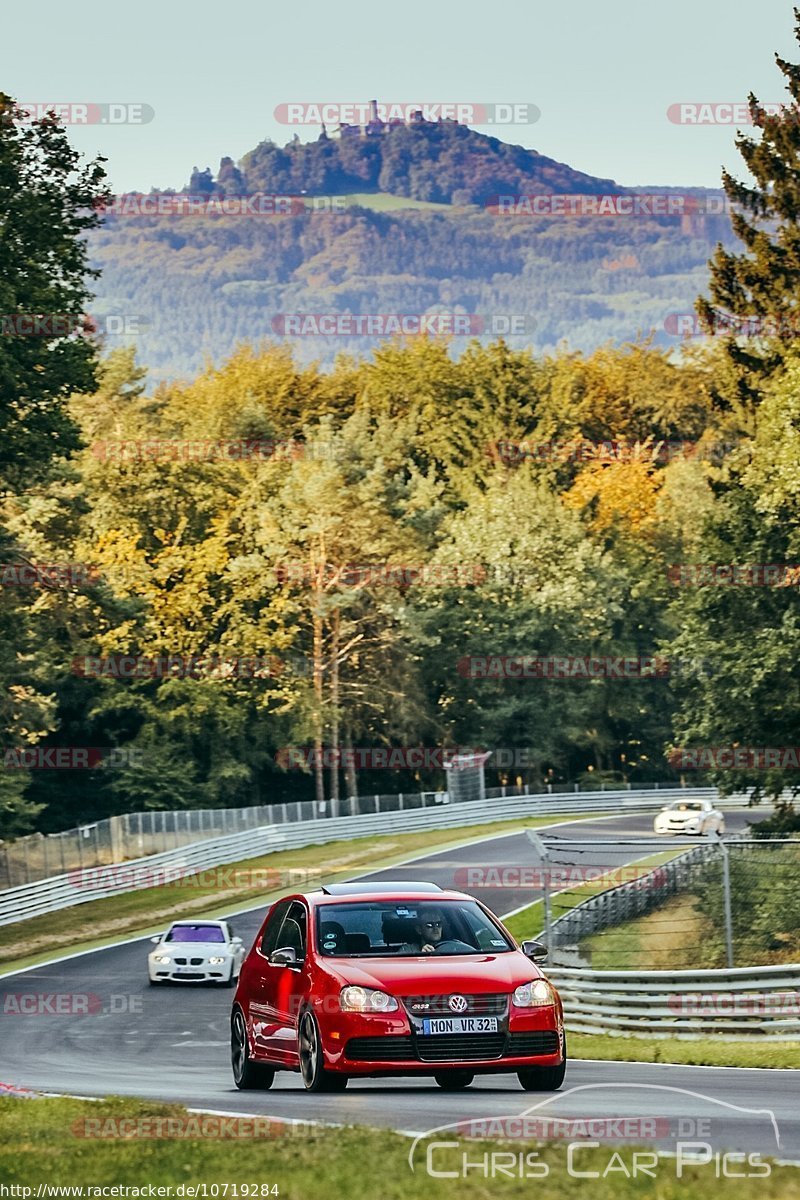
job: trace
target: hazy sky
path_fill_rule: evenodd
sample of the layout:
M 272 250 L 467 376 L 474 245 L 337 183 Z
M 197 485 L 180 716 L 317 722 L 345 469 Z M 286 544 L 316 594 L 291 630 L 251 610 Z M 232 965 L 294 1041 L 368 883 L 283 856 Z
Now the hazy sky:
M 285 102 L 364 101 L 374 97 L 391 102 L 534 103 L 542 113 L 535 125 L 476 127 L 619 183 L 718 186 L 722 163 L 739 171 L 740 160 L 733 146 L 735 125 L 676 125 L 666 117 L 669 105 L 684 102 L 743 102 L 751 88 L 766 103 L 786 99 L 773 51 L 795 61 L 800 55 L 793 34 L 792 5 L 784 0 L 670 0 L 619 0 L 609 5 L 590 0 L 510 0 L 492 5 L 471 0 L 432 0 L 418 4 L 324 4 L 317 0 L 300 0 L 284 5 L 261 0 L 236 0 L 212 4 L 202 0 L 75 7 L 60 0 L 41 0 L 27 8 L 6 1 L 0 22 L 0 87 L 24 102 L 143 103 L 155 110 L 154 119 L 143 125 L 72 127 L 73 140 L 84 152 L 105 154 L 114 191 L 184 186 L 193 165 L 217 167 L 222 154 L 238 158 L 266 137 L 284 144 L 295 131 L 274 119 L 275 106 Z M 302 141 L 317 136 L 317 128 L 300 128 Z

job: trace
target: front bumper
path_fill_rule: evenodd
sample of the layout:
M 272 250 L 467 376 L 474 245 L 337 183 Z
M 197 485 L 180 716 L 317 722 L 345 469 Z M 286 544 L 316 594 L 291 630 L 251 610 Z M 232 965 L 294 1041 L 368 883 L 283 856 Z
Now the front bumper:
M 432 1074 L 442 1070 L 461 1069 L 476 1073 L 513 1071 L 532 1066 L 556 1066 L 562 1062 L 564 1050 L 563 1021 L 555 1006 L 528 1013 L 519 1010 L 499 1016 L 497 1033 L 424 1035 L 421 1020 L 401 1012 L 390 1016 L 343 1015 L 330 1020 L 322 1031 L 327 1069 L 354 1075 Z
M 169 964 L 148 964 L 149 977 L 152 982 L 224 982 L 229 980 L 234 969 L 232 962 L 214 965 L 205 962 L 197 963 L 190 962 L 185 965 Z

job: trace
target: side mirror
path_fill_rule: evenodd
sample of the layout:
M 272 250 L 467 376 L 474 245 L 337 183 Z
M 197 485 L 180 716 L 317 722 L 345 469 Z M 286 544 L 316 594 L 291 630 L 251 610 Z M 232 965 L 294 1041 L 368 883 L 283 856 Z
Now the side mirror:
M 237 936 L 231 938 L 231 945 L 237 945 L 242 946 L 243 942 L 241 938 Z
M 541 941 L 535 940 L 526 940 L 521 943 L 521 951 L 534 962 L 543 961 L 548 957 L 548 949 Z
M 163 935 L 159 934 L 161 935 L 156 935 L 150 938 L 151 943 L 155 944 L 159 944 L 162 940 Z
M 298 959 L 295 949 L 292 947 L 284 947 L 274 950 L 269 957 L 269 961 L 271 965 L 287 967 L 295 967 L 300 966 L 303 960 Z

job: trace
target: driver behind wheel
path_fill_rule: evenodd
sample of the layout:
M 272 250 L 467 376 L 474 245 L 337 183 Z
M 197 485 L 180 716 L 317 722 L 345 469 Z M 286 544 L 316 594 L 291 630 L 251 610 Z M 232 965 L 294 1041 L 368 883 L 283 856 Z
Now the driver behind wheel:
M 436 949 L 437 945 L 444 940 L 444 924 L 443 915 L 440 909 L 427 907 L 420 910 L 418 917 L 414 924 L 416 936 L 415 941 L 406 943 L 401 946 L 399 953 L 406 954 L 433 953 Z

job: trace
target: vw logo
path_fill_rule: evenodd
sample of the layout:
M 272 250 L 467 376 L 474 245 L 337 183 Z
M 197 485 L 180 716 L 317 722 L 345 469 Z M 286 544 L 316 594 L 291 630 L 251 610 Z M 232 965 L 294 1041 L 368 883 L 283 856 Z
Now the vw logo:
M 453 1012 L 462 1013 L 467 1010 L 468 1004 L 466 997 L 457 994 L 449 997 L 448 1003 L 449 1007 Z

